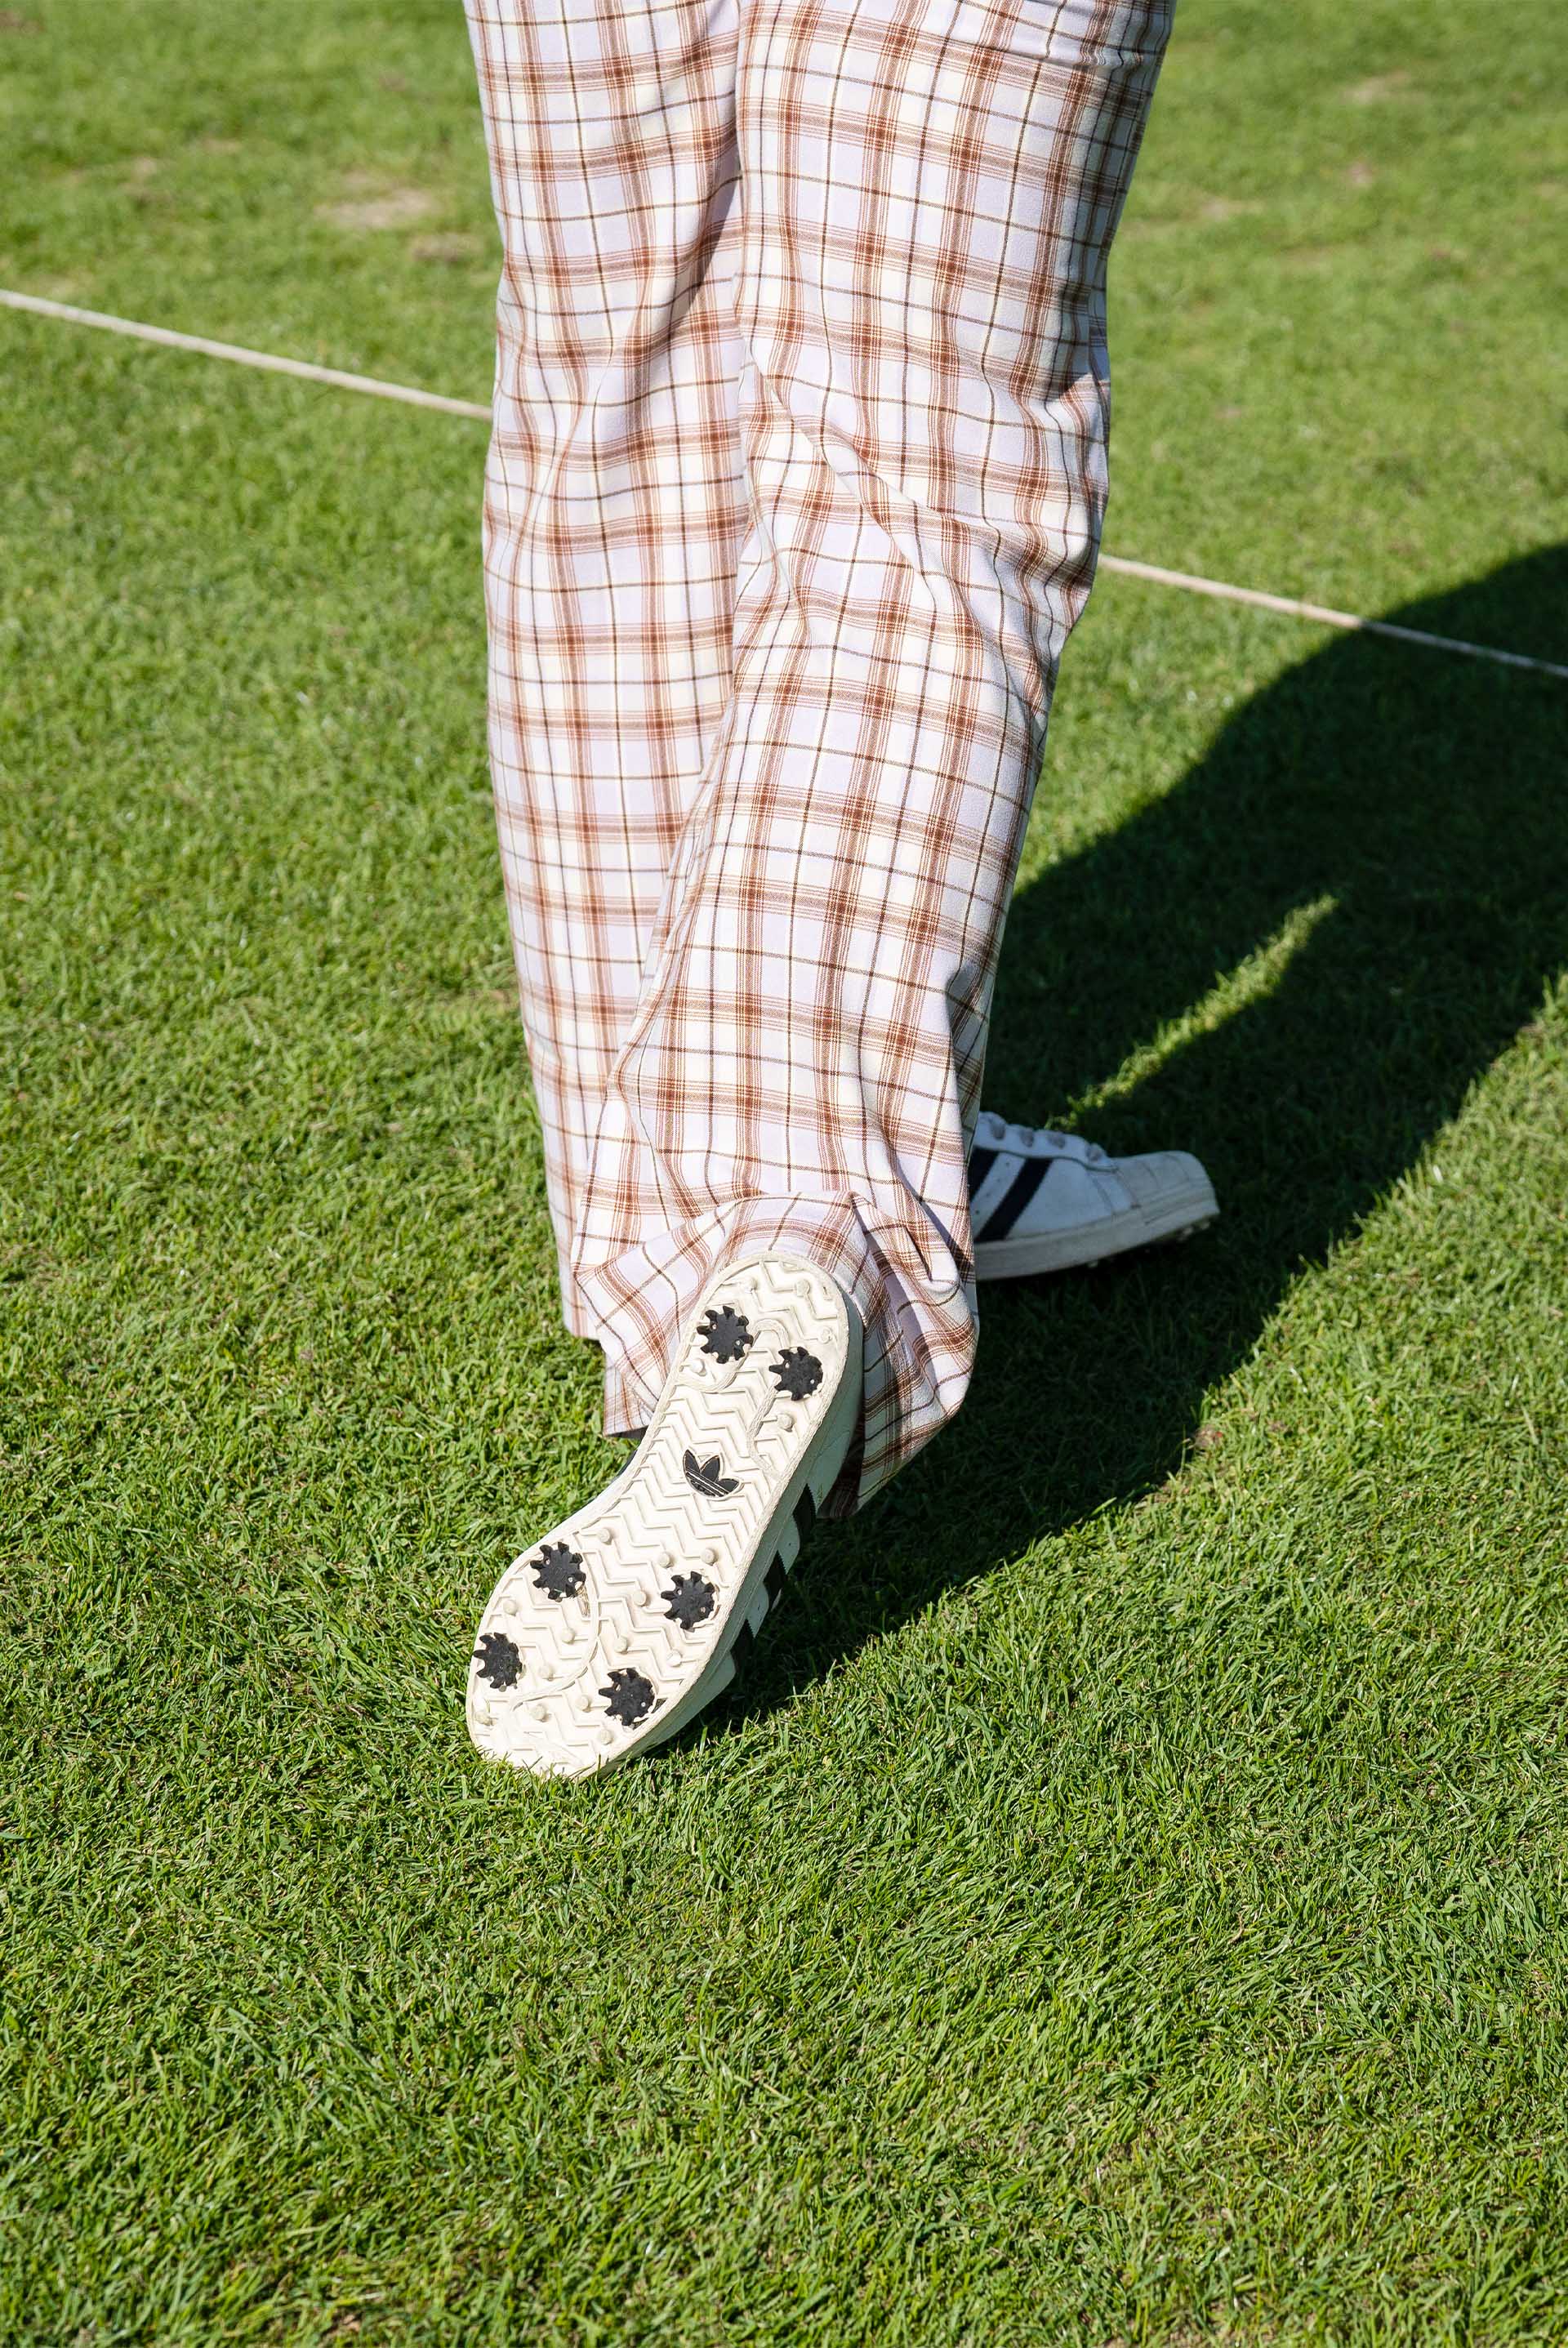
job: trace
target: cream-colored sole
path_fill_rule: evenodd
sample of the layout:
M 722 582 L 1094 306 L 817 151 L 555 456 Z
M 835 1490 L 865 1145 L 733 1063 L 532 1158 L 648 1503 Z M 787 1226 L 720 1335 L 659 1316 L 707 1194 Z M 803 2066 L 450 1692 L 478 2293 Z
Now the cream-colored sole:
M 861 1329 L 854 1309 L 830 1276 L 805 1262 L 773 1254 L 725 1269 L 705 1289 L 655 1410 L 632 1462 L 594 1500 L 528 1550 L 502 1575 L 481 1617 L 469 1684 L 467 1716 L 473 1741 L 485 1754 L 536 1774 L 574 1777 L 603 1771 L 675 1734 L 734 1677 L 738 1653 L 759 1627 L 798 1552 L 802 1534 L 835 1480 L 857 1426 L 861 1405 Z

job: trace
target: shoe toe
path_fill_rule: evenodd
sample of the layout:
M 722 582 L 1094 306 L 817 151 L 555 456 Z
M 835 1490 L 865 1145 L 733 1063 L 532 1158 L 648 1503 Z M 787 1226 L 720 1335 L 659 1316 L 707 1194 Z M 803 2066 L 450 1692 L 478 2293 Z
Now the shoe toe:
M 1116 1160 L 1116 1171 L 1137 1205 L 1144 1210 L 1163 1205 L 1173 1199 L 1190 1196 L 1200 1201 L 1212 1201 L 1212 1189 L 1204 1167 L 1195 1156 L 1183 1151 L 1164 1151 Z

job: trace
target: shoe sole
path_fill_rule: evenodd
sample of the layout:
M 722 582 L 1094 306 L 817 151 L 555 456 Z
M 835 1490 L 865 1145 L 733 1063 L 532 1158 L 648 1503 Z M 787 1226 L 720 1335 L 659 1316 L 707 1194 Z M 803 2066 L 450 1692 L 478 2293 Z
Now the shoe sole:
M 1138 1207 L 1075 1229 L 1008 1238 L 987 1245 L 976 1243 L 974 1252 L 976 1281 L 995 1280 L 1093 1266 L 1109 1258 L 1149 1245 L 1174 1244 L 1212 1226 L 1220 1213 L 1212 1188 L 1206 1183 L 1189 1187 L 1152 1210 Z
M 596 1498 L 514 1561 L 500 1578 L 480 1619 L 467 1697 L 469 1735 L 487 1756 L 540 1775 L 576 1777 L 601 1773 L 674 1735 L 729 1684 L 794 1563 L 806 1530 L 837 1478 L 858 1423 L 861 1393 L 861 1328 L 852 1308 L 830 1277 L 806 1262 L 772 1256 L 726 1269 L 706 1288 L 634 1459 Z

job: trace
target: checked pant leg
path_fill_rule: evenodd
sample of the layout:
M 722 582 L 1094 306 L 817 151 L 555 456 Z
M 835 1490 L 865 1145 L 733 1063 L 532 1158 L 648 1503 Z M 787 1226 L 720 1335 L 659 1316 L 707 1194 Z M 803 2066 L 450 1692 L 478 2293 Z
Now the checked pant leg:
M 569 1325 L 597 1334 L 574 1292 L 568 1262 L 605 1083 L 632 1020 L 676 842 L 728 695 L 735 567 L 746 515 L 736 406 L 741 363 L 732 280 L 737 242 L 736 0 L 468 0 L 502 251 L 493 427 L 486 476 L 485 530 L 491 765 L 504 879 Z
M 608 1079 L 573 1260 L 578 1290 L 608 1355 L 607 1426 L 643 1424 L 691 1303 L 717 1263 L 757 1246 L 789 1247 L 826 1265 L 857 1298 L 868 1332 L 863 1443 L 836 1505 L 868 1498 L 958 1406 L 971 1373 L 975 1331 L 964 1158 L 977 1095 L 995 963 L 1061 647 L 1088 593 L 1106 491 L 1105 269 L 1168 30 L 1161 0 L 741 0 L 737 100 L 740 201 L 735 287 L 741 350 L 740 438 L 750 514 L 737 572 L 730 691 L 679 835 L 634 1017 Z

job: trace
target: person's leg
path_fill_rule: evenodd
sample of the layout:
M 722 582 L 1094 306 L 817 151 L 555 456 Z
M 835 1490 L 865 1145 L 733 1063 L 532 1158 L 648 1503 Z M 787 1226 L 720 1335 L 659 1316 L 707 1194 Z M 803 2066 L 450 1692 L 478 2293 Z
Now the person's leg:
M 680 1330 L 714 1269 L 741 1255 L 779 1249 L 830 1271 L 866 1324 L 864 1450 L 837 1504 L 872 1493 L 959 1405 L 975 1340 L 966 1175 L 995 960 L 1061 648 L 1089 590 L 1106 488 L 1105 269 L 1168 29 L 1161 0 L 741 0 L 738 104 L 742 442 L 752 517 L 738 564 L 731 693 L 678 841 L 634 1015 L 610 1075 L 581 1214 L 573 1266 L 581 1299 L 608 1354 L 607 1426 L 642 1426 L 668 1374 Z
M 674 845 L 729 692 L 732 587 L 746 512 L 736 413 L 741 359 L 731 283 L 736 243 L 735 0 L 468 0 L 505 266 L 500 294 L 494 427 L 486 479 L 485 539 L 491 759 L 503 868 L 569 1325 L 596 1334 L 572 1291 L 568 1257 L 605 1081 L 631 1017 Z

